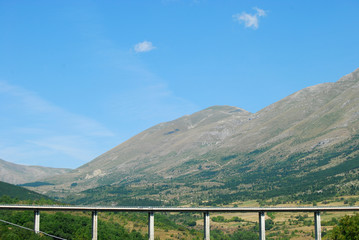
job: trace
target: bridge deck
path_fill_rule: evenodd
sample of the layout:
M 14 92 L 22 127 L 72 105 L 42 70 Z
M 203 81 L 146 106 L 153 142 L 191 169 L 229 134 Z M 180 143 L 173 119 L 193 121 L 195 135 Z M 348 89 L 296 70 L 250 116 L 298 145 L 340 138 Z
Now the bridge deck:
M 108 211 L 113 212 L 322 212 L 359 211 L 359 206 L 355 206 L 347 207 L 349 206 L 331 207 L 146 207 L 142 206 L 134 207 L 118 207 L 84 206 L 71 206 L 51 205 L 47 206 L 21 205 L 0 205 L 0 209 L 17 210 L 61 211 L 93 211 L 104 212 Z

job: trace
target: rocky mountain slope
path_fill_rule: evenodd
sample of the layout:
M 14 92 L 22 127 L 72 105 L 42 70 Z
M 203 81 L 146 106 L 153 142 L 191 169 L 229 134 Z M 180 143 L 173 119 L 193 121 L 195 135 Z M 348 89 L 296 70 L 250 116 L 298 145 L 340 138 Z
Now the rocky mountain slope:
M 194 202 L 199 204 L 209 202 L 208 198 L 232 201 L 245 197 L 249 198 L 279 196 L 289 192 L 293 197 L 305 194 L 312 197 L 320 192 L 331 193 L 338 191 L 337 186 L 349 186 L 342 191 L 357 191 L 358 182 L 359 152 L 358 146 L 359 112 L 359 69 L 334 83 L 326 83 L 306 88 L 291 95 L 255 113 L 251 113 L 237 107 L 223 106 L 214 106 L 188 116 L 157 125 L 137 135 L 72 172 L 46 180 L 57 186 L 40 186 L 37 191 L 59 197 L 70 196 L 69 200 L 80 203 L 100 203 L 123 204 L 132 199 L 146 199 L 162 203 Z M 304 185 L 307 180 L 313 185 Z
M 20 184 L 37 181 L 44 178 L 51 177 L 57 175 L 66 173 L 70 171 L 70 169 L 65 169 L 51 168 L 36 166 L 28 166 L 16 164 L 9 162 L 0 159 L 0 181 L 1 181 L 13 184 Z

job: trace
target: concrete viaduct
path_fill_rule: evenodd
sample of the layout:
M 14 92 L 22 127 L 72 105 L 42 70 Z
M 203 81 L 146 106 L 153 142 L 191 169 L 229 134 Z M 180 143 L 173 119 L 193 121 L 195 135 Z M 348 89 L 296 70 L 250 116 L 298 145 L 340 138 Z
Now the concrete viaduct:
M 259 221 L 259 240 L 265 240 L 265 212 L 312 212 L 315 221 L 315 240 L 321 240 L 321 227 L 320 212 L 350 212 L 359 211 L 359 207 L 281 207 L 205 207 L 201 208 L 195 207 L 120 207 L 109 207 L 87 206 L 47 206 L 25 205 L 0 205 L 0 210 L 23 210 L 34 211 L 34 230 L 37 234 L 40 230 L 40 211 L 88 211 L 92 212 L 92 240 L 98 240 L 97 227 L 98 212 L 148 212 L 148 240 L 155 240 L 154 217 L 154 212 L 190 212 L 203 213 L 204 219 L 204 240 L 210 240 L 210 213 L 221 212 L 221 213 L 230 212 L 234 213 L 235 212 L 241 213 L 246 212 L 251 212 L 258 213 Z

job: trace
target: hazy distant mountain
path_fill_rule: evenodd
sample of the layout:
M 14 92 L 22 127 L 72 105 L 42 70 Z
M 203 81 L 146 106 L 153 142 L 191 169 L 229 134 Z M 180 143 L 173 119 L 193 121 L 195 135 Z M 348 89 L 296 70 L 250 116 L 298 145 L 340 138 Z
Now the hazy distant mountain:
M 33 182 L 45 178 L 54 176 L 60 174 L 68 173 L 71 169 L 66 169 L 52 168 L 36 166 L 28 166 L 11 163 L 0 159 L 0 181 L 15 184 L 20 184 L 28 182 Z
M 147 199 L 177 203 L 181 201 L 201 204 L 210 201 L 234 201 L 241 198 L 264 198 L 289 194 L 295 195 L 304 194 L 310 197 L 320 194 L 347 193 L 358 191 L 359 147 L 359 69 L 334 83 L 326 83 L 306 88 L 291 95 L 255 113 L 251 113 L 237 107 L 223 106 L 215 106 L 170 122 L 159 124 L 137 135 L 72 172 L 50 179 L 56 186 L 37 188 L 42 192 L 57 196 L 66 196 L 74 192 L 70 200 L 83 203 L 92 203 L 96 202 L 118 204 L 127 203 L 129 199 Z

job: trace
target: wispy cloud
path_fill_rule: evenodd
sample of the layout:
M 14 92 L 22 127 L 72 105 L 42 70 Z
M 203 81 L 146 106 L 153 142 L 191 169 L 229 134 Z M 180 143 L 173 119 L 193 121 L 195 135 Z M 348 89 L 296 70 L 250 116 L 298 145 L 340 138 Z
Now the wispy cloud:
M 89 118 L 85 116 L 72 113 L 47 101 L 36 94 L 23 88 L 0 81 L 0 107 L 1 117 L 0 132 L 2 132 L 0 143 L 0 158 L 11 161 L 24 164 L 35 164 L 47 166 L 55 166 L 59 167 L 64 166 L 76 167 L 90 160 L 109 149 L 101 149 L 101 145 L 95 141 L 100 139 L 104 140 L 115 136 L 114 133 L 95 120 Z
M 259 25 L 259 18 L 262 17 L 266 16 L 267 12 L 265 10 L 255 7 L 256 8 L 252 8 L 256 11 L 254 14 L 249 14 L 251 13 L 244 12 L 237 14 L 233 15 L 233 18 L 234 20 L 240 22 L 238 23 L 243 23 L 246 28 L 249 28 L 258 29 Z
M 96 121 L 87 117 L 69 112 L 51 103 L 40 97 L 35 93 L 14 85 L 11 85 L 3 81 L 0 81 L 0 99 L 4 100 L 0 108 L 11 105 L 13 112 L 28 116 L 39 121 L 42 121 L 46 119 L 53 118 L 55 124 L 62 123 L 69 129 L 76 129 L 76 131 L 87 135 L 102 136 L 113 136 L 113 133 Z M 10 100 L 12 101 L 5 101 Z
M 260 16 L 266 16 L 266 14 L 267 14 L 265 10 L 255 7 L 254 6 L 254 10 L 258 11 L 257 12 L 257 15 Z
M 153 46 L 152 42 L 146 41 L 142 41 L 144 42 L 141 42 L 135 45 L 134 48 L 135 52 L 147 52 L 152 50 L 156 48 L 157 47 Z
M 164 82 L 156 82 L 158 83 L 151 82 L 137 87 L 127 91 L 126 92 L 114 97 L 111 101 L 112 105 L 110 106 L 112 109 L 111 113 L 116 114 L 115 118 L 122 119 L 122 124 L 129 124 L 129 122 L 138 122 L 138 129 L 144 130 L 149 127 L 151 127 L 161 122 L 173 120 L 182 116 L 199 110 L 198 106 L 187 100 L 179 97 L 174 94 Z
M 164 121 L 169 121 L 198 110 L 198 106 L 174 94 L 166 83 L 146 72 L 133 69 L 139 73 L 140 77 L 144 78 L 139 85 L 129 87 L 106 100 L 105 111 L 109 118 L 116 119 L 116 125 L 128 126 L 129 130 L 120 130 L 121 134 L 115 134 L 100 123 L 95 120 L 79 114 L 75 114 L 53 104 L 35 93 L 21 87 L 10 84 L 0 80 L 0 158 L 6 160 L 21 164 L 57 167 L 70 167 L 75 168 L 95 158 L 120 142 L 127 131 L 131 132 L 131 136 L 154 125 Z M 135 132 L 132 125 L 136 122 Z

